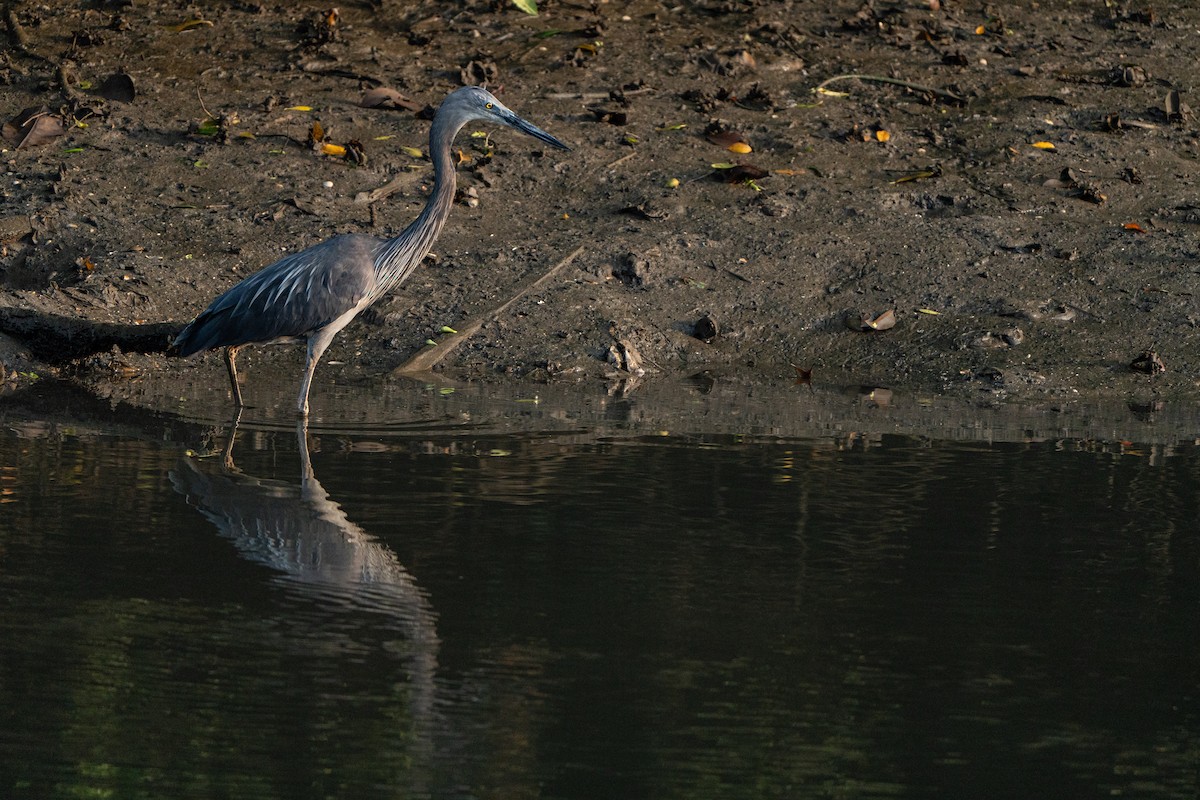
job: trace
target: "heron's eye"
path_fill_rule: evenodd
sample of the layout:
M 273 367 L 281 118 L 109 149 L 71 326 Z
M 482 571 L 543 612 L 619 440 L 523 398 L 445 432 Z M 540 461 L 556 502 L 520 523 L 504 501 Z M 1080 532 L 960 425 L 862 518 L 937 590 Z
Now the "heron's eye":
M 485 108 L 489 109 L 489 110 L 493 108 L 493 103 L 489 102 L 485 103 Z

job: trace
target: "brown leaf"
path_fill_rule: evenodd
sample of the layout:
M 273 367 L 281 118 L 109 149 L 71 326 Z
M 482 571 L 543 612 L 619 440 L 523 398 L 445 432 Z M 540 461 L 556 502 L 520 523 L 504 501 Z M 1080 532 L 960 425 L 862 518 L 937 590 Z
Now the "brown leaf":
M 365 92 L 360 102 L 360 107 L 373 108 L 398 108 L 407 110 L 415 113 L 421 111 L 422 105 L 407 98 L 396 90 L 388 87 L 376 87 Z
M 34 147 L 47 144 L 65 133 L 63 119 L 44 108 L 27 108 L 3 126 L 3 137 L 19 149 L 25 147 Z
M 1153 350 L 1144 350 L 1140 355 L 1131 362 L 1130 367 L 1132 370 L 1141 372 L 1152 375 L 1161 373 L 1166 371 L 1165 364 L 1159 355 Z
M 895 309 L 889 309 L 873 318 L 859 312 L 849 312 L 844 318 L 847 326 L 852 330 L 867 332 L 872 331 L 885 331 L 894 327 L 896 323 Z
M 711 174 L 714 179 L 729 183 L 741 183 L 748 180 L 755 180 L 763 178 L 769 175 L 768 171 L 751 164 L 737 164 L 727 169 L 715 169 Z
M 747 140 L 743 134 L 735 130 L 729 129 L 706 132 L 705 137 L 707 141 L 724 148 L 728 148 L 732 145 L 740 143 L 746 143 Z

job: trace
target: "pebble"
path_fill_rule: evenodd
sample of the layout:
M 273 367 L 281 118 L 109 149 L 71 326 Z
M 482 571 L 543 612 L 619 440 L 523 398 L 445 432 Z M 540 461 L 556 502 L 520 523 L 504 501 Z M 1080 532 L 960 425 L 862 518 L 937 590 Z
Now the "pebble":
M 334 184 L 331 180 L 327 180 L 322 183 L 324 188 L 328 189 L 333 188 Z

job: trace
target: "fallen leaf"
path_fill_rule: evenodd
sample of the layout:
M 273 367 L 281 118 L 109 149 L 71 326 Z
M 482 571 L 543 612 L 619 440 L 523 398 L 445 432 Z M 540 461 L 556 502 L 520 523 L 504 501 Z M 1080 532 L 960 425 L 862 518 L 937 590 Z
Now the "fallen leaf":
M 912 181 L 929 179 L 933 178 L 940 177 L 941 173 L 940 165 L 936 165 L 932 167 L 905 174 L 889 182 L 892 184 L 898 184 Z
M 401 108 L 415 113 L 421 110 L 423 106 L 407 98 L 396 90 L 388 87 L 376 87 L 365 92 L 360 102 L 360 107 L 373 108 Z
M 769 172 L 752 164 L 732 164 L 730 165 L 713 165 L 715 171 L 710 175 L 717 180 L 729 183 L 740 183 L 757 180 L 768 176 Z M 755 185 L 753 188 L 758 189 Z
M 1173 89 L 1167 95 L 1164 102 L 1164 110 L 1170 122 L 1182 121 L 1183 117 L 1183 109 L 1180 92 Z
M 210 117 L 194 126 L 193 132 L 199 135 L 206 136 L 216 136 L 220 133 L 221 129 L 219 120 Z
M 212 21 L 204 19 L 191 19 L 178 24 L 167 26 L 167 29 L 173 32 L 182 32 L 199 27 L 206 26 L 210 27 L 214 25 Z
M 896 323 L 895 310 L 889 309 L 872 320 L 866 320 L 864 317 L 864 323 L 873 330 L 880 331 L 884 331 L 893 328 Z
M 889 309 L 873 318 L 859 312 L 848 312 L 844 318 L 846 324 L 851 330 L 862 331 L 885 331 L 894 327 L 896 323 L 895 309 Z
M 745 143 L 746 139 L 743 134 L 735 130 L 727 129 L 725 130 L 713 130 L 705 133 L 705 138 L 709 142 L 728 149 L 732 149 L 732 145 L 739 143 Z
M 885 143 L 889 141 L 890 137 L 890 133 L 885 130 L 877 130 L 875 133 L 875 137 L 877 141 L 881 143 Z
M 1167 371 L 1166 370 L 1165 364 L 1159 355 L 1153 350 L 1148 349 L 1144 351 L 1130 363 L 1130 369 L 1152 375 Z
M 347 150 L 344 146 L 326 142 L 321 144 L 321 152 L 327 155 L 339 157 L 345 157 Z
M 538 12 L 536 0 L 511 0 L 514 6 L 525 13 L 531 16 L 537 16 Z
M 744 142 L 735 142 L 727 148 L 729 151 L 740 154 L 747 154 L 753 151 L 750 145 Z
M 1148 233 L 1137 223 L 1125 223 L 1123 226 L 1123 229 L 1138 233 Z
M 813 371 L 812 367 L 807 368 L 803 368 L 795 364 L 791 364 L 796 373 L 795 385 L 800 385 L 811 384 Z
M 308 112 L 313 110 L 312 106 L 300 105 L 289 107 L 285 110 L 293 111 L 297 111 Z
M 666 188 L 677 188 L 680 184 L 679 178 L 669 178 L 665 184 Z
M 918 314 L 919 313 L 930 315 L 941 315 L 938 311 L 926 308 L 921 308 L 917 309 Z
M 681 130 L 687 128 L 687 125 L 683 123 L 660 127 L 656 130 L 663 131 L 672 131 Z
M 43 107 L 25 109 L 4 125 L 2 131 L 3 137 L 18 149 L 47 144 L 65 133 L 65 126 L 61 117 L 51 113 Z
M 1054 144 L 1050 142 L 1044 141 L 1039 141 L 1031 144 L 1031 146 L 1038 149 L 1047 150 L 1054 150 L 1056 149 Z

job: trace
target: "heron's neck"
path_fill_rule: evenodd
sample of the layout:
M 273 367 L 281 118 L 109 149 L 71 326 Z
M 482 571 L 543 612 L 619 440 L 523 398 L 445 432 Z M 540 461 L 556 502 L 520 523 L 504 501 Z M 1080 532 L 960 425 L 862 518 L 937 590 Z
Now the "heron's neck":
M 452 142 L 462 124 L 455 126 L 443 122 L 440 116 L 434 119 L 430 132 L 429 151 L 434 167 L 434 184 L 432 193 L 418 218 L 397 236 L 386 241 L 377 261 L 379 276 L 379 294 L 384 293 L 408 276 L 423 259 L 439 235 L 452 207 L 456 189 L 456 174 L 451 151 Z

